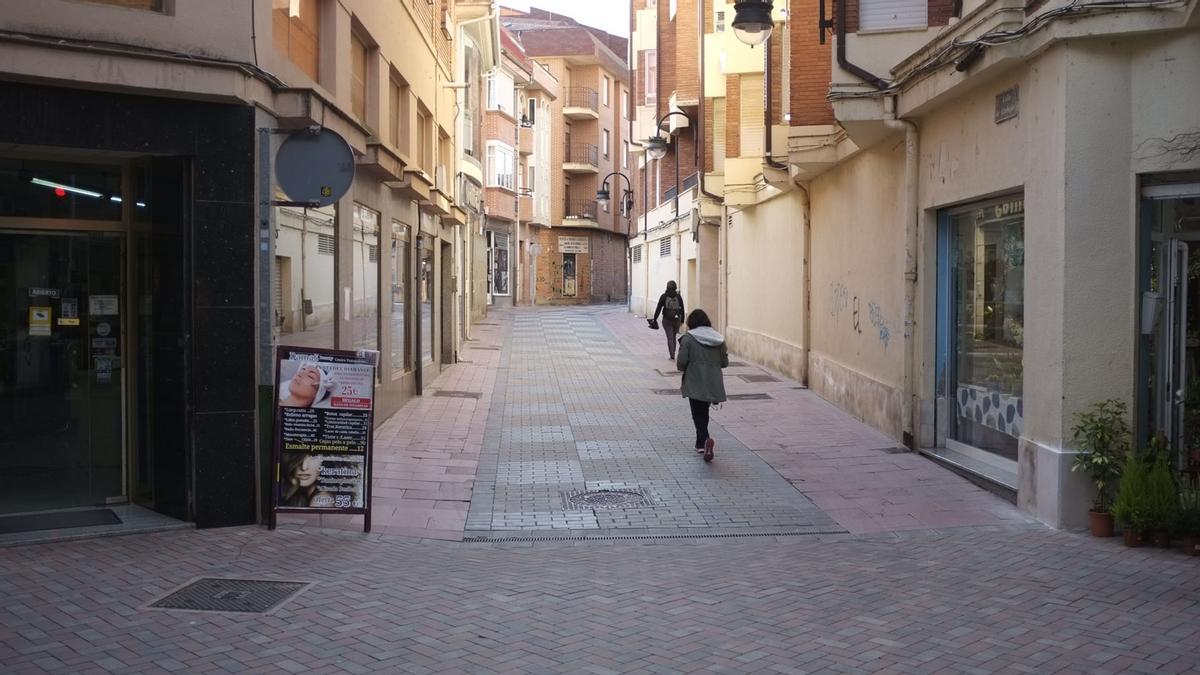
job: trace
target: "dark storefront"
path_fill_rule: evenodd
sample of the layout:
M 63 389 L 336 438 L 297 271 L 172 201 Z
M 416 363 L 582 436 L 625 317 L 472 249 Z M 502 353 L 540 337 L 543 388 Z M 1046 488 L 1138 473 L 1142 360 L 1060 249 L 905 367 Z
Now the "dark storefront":
M 248 106 L 165 99 L 6 83 L 0 89 L 0 430 L 0 514 L 132 502 L 205 527 L 255 522 L 255 240 L 254 109 Z

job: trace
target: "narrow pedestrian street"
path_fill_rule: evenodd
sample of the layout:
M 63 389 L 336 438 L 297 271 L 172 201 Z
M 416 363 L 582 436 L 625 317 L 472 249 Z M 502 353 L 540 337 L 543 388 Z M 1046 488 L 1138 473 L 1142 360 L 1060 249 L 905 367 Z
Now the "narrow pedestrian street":
M 725 376 L 733 399 L 713 416 L 718 457 L 709 465 L 692 451 L 690 420 L 658 333 L 619 307 L 494 311 L 458 363 L 377 433 L 374 532 L 358 533 L 351 517 L 293 517 L 274 532 L 258 527 L 185 530 L 0 549 L 0 662 L 5 673 L 310 672 L 588 672 L 1039 673 L 1194 672 L 1200 665 L 1193 648 L 1200 635 L 1200 581 L 1193 560 L 1174 551 L 1122 548 L 1117 541 L 1050 529 L 1025 519 L 1012 505 L 890 442 L 786 379 L 736 361 Z M 295 581 L 309 585 L 269 614 L 174 611 L 149 606 L 199 577 Z M 583 491 L 603 491 L 598 504 L 579 501 Z

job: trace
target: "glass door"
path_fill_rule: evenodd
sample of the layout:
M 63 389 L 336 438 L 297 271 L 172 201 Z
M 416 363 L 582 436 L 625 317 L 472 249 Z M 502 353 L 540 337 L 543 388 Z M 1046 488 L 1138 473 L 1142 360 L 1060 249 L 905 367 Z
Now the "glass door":
M 0 231 L 0 430 L 0 514 L 110 503 L 126 499 L 125 475 L 124 342 L 122 333 L 124 241 L 121 233 L 36 231 Z

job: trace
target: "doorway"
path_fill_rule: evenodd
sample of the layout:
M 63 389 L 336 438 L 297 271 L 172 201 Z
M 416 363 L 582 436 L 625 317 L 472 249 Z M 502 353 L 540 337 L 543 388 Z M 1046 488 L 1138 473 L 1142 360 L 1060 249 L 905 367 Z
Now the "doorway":
M 1188 451 L 1176 453 L 1178 468 L 1185 468 L 1190 452 L 1200 447 L 1200 183 L 1148 185 L 1143 190 L 1139 331 L 1141 344 L 1138 431 L 1140 441 L 1156 436 L 1164 436 L 1171 449 Z
M 577 293 L 577 254 L 573 253 L 564 253 L 562 267 L 562 295 L 565 297 L 576 297 Z
M 455 337 L 454 325 L 456 294 L 456 280 L 453 273 L 454 267 L 453 248 L 451 244 L 443 242 L 441 246 L 440 265 L 440 279 L 441 285 L 440 304 L 441 364 L 451 364 L 456 362 Z
M 124 318 L 124 236 L 117 232 L 30 231 L 2 230 L 0 234 L 0 427 L 6 431 L 0 435 L 0 514 L 124 502 L 128 499 L 126 437 L 126 390 Z

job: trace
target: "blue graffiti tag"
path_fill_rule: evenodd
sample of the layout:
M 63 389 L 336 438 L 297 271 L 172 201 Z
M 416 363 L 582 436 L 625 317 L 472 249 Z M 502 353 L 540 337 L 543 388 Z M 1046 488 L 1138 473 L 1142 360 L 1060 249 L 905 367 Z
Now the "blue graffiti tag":
M 892 328 L 884 317 L 881 307 L 876 303 L 872 301 L 868 306 L 870 322 L 878 331 L 880 341 L 886 350 L 890 343 Z

